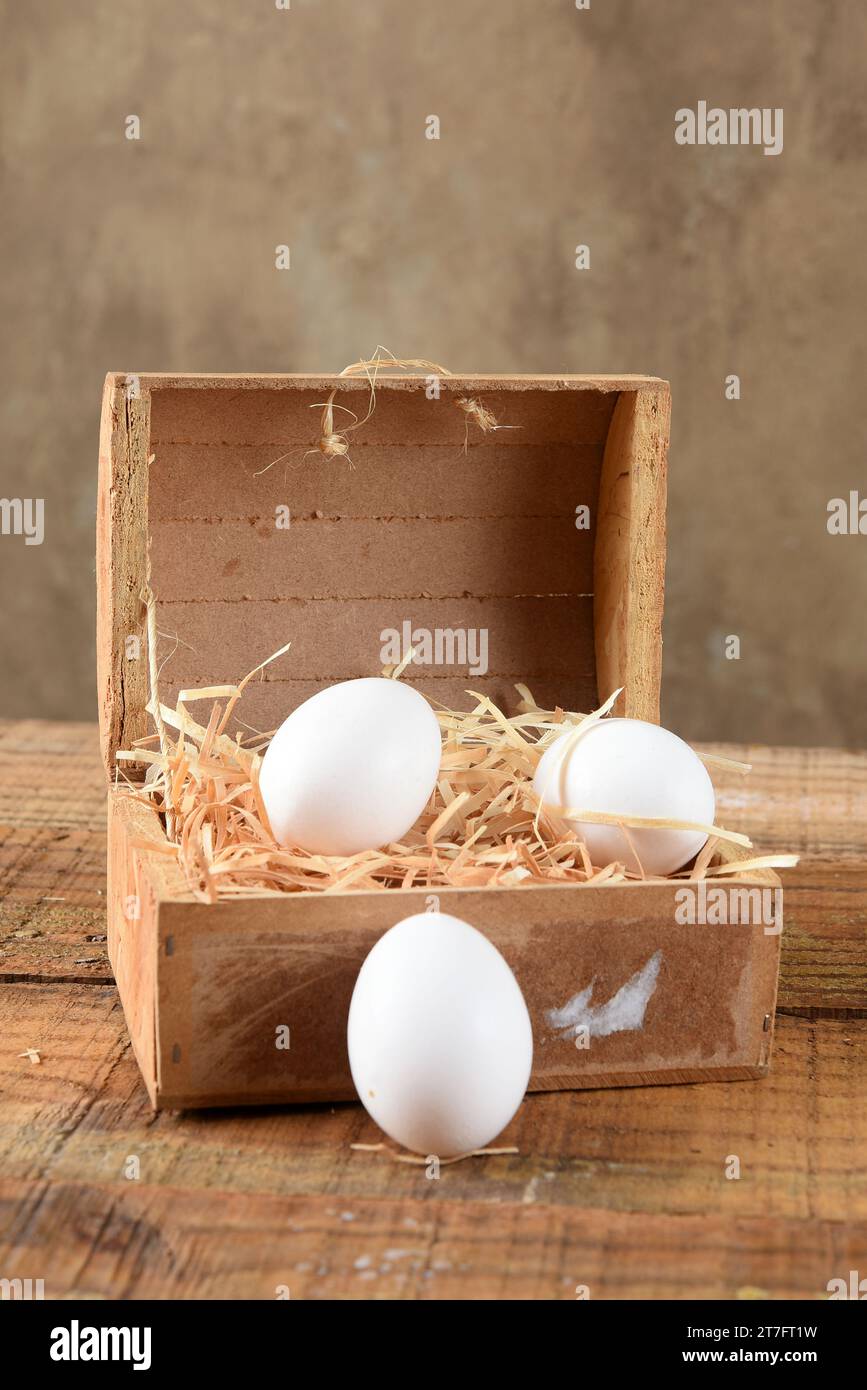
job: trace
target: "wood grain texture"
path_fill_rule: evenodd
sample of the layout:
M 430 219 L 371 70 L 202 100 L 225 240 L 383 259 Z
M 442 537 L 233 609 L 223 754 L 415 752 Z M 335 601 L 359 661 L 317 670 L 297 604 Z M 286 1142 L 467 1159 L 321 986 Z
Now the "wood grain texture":
M 43 985 L 0 987 L 0 1082 L 6 1099 L 0 1119 L 0 1266 L 11 1276 L 45 1277 L 47 1296 L 271 1298 L 278 1284 L 288 1284 L 294 1298 L 573 1298 L 576 1284 L 590 1285 L 591 1297 L 737 1297 L 739 1290 L 758 1287 L 766 1297 L 823 1297 L 828 1279 L 862 1266 L 867 1252 L 867 1194 L 860 1169 L 867 1143 L 867 1118 L 858 1100 L 866 1083 L 867 1024 L 782 1019 L 776 1068 L 764 1083 L 530 1096 L 504 1137 L 519 1153 L 442 1168 L 440 1178 L 349 1145 L 376 1142 L 379 1132 L 358 1105 L 152 1117 L 140 1085 L 114 991 Z M 39 1067 L 16 1055 L 29 1045 L 42 1048 Z M 733 1155 L 741 1161 L 739 1180 L 724 1177 Z M 130 1158 L 139 1161 L 139 1178 L 127 1178 Z
M 153 537 L 152 558 L 162 605 L 195 602 L 190 586 L 190 549 L 216 558 L 208 594 L 210 602 L 245 603 L 251 599 L 274 603 L 320 599 L 343 602 L 373 598 L 414 599 L 424 595 L 434 598 L 543 596 L 592 595 L 592 538 L 589 532 L 576 532 L 573 507 L 571 514 L 466 518 L 462 516 L 299 519 L 282 530 L 275 528 L 274 515 L 214 521 L 183 520 L 173 524 L 164 521 Z
M 147 671 L 144 614 L 140 593 L 146 577 L 148 533 L 147 513 L 150 394 L 118 374 L 108 374 L 104 386 L 100 432 L 97 512 L 97 678 L 102 751 L 106 769 L 113 770 L 115 752 L 146 732 Z M 142 655 L 131 660 L 125 645 L 129 636 L 139 639 Z
M 867 753 L 824 749 L 788 749 L 706 744 L 708 750 L 730 755 L 753 764 L 750 775 L 714 772 L 723 823 L 745 827 L 757 846 L 766 851 L 796 851 L 804 857 L 797 869 L 783 873 L 785 926 L 777 1011 L 813 1017 L 867 1017 Z
M 106 790 L 97 725 L 32 721 L 0 721 L 0 979 L 91 980 L 98 983 L 112 981 L 107 952 L 106 879 Z
M 40 1189 L 0 1180 L 0 1215 L 10 1231 L 0 1250 L 5 1269 L 44 1271 L 46 1298 L 271 1300 L 287 1289 L 292 1300 L 574 1300 L 579 1289 L 592 1299 L 826 1299 L 828 1281 L 863 1267 L 867 1241 L 867 1223 L 769 1218 L 735 1219 L 715 1211 L 694 1216 L 572 1209 L 553 1204 L 492 1204 L 457 1198 L 443 1203 L 397 1196 L 375 1201 L 341 1201 L 340 1195 L 270 1198 L 239 1191 L 191 1193 L 130 1182 L 113 1190 L 79 1183 L 55 1183 Z
M 167 659 L 160 687 L 164 704 L 182 687 L 241 679 L 267 655 L 291 641 L 291 650 L 246 692 L 238 716 L 257 728 L 276 728 L 287 716 L 303 688 L 380 673 L 396 633 L 401 654 L 406 652 L 405 633 L 421 630 L 430 642 L 438 629 L 458 636 L 441 640 L 441 663 L 412 665 L 412 678 L 442 699 L 447 688 L 465 709 L 474 705 L 468 692 L 481 680 L 485 693 L 495 692 L 514 713 L 519 697 L 514 683 L 524 680 L 537 699 L 593 707 L 597 704 L 592 642 L 592 599 L 583 597 L 474 598 L 454 595 L 449 598 L 415 597 L 342 600 L 252 600 L 220 604 L 176 602 L 160 605 L 160 631 L 178 636 L 183 644 L 173 651 L 169 640 L 160 647 Z M 485 655 L 483 673 L 472 656 Z
M 158 388 L 193 391 L 218 389 L 237 390 L 277 389 L 292 391 L 300 381 L 307 389 L 321 393 L 337 384 L 343 390 L 368 392 L 369 380 L 363 373 L 348 376 L 337 373 L 256 374 L 252 373 L 167 373 L 137 373 L 143 391 Z M 559 391 L 564 389 L 613 392 L 663 384 L 660 378 L 643 374 L 570 374 L 566 373 L 530 374 L 475 374 L 454 373 L 440 377 L 441 389 L 456 394 L 491 389 L 521 392 L 536 389 Z M 377 385 L 396 390 L 415 390 L 428 379 L 426 374 L 417 372 L 393 373 L 383 370 L 377 373 Z M 110 373 L 108 378 L 121 387 L 128 377 L 125 373 Z
M 352 468 L 341 458 L 325 465 L 320 455 L 303 455 L 317 443 L 321 411 L 306 405 L 301 419 L 255 420 L 242 432 L 236 420 L 231 433 L 241 438 L 201 440 L 202 426 L 196 421 L 161 420 L 160 404 L 152 421 L 151 448 L 154 455 L 148 515 L 158 524 L 191 521 L 219 523 L 227 519 L 273 521 L 277 505 L 287 505 L 300 525 L 320 521 L 333 524 L 342 518 L 486 518 L 494 527 L 502 518 L 553 513 L 571 515 L 581 497 L 581 467 L 588 462 L 587 443 L 607 426 L 617 395 L 600 394 L 585 398 L 593 409 L 584 408 L 584 450 L 558 432 L 521 429 L 465 436 L 461 415 L 444 399 L 439 405 L 445 419 L 424 423 L 424 442 L 415 442 L 410 453 L 381 415 L 375 442 L 361 429 L 352 440 Z M 509 397 L 504 423 L 522 418 Z M 539 477 L 545 480 L 544 498 L 540 496 Z M 322 397 L 311 391 L 310 405 Z
M 113 989 L 21 984 L 0 987 L 0 1075 L 5 1102 L 0 1120 L 3 1177 L 31 1181 L 89 1181 L 118 1176 L 111 1163 L 135 1152 L 141 1159 L 143 1180 L 160 1185 L 194 1188 L 211 1184 L 281 1195 L 310 1195 L 339 1186 L 346 1197 L 386 1198 L 396 1191 L 520 1202 L 531 1177 L 558 1203 L 621 1210 L 705 1212 L 727 1200 L 734 1215 L 867 1219 L 867 1189 L 859 1162 L 867 1136 L 867 1115 L 857 1102 L 867 1082 L 867 1021 L 781 1019 L 777 1064 L 766 1081 L 653 1089 L 634 1088 L 530 1096 L 503 1136 L 520 1153 L 443 1168 L 440 1183 L 426 1179 L 423 1170 L 347 1146 L 381 1139 L 376 1126 L 357 1103 L 153 1115 L 139 1080 L 117 996 Z M 724 1179 L 725 1158 L 737 1153 L 744 1173 L 739 1183 Z M 41 1050 L 39 1066 L 18 1055 L 28 1046 Z
M 594 562 L 594 624 L 597 683 L 600 700 L 620 686 L 624 687 L 623 715 L 659 723 L 665 560 L 666 465 L 671 405 L 669 386 L 663 382 L 655 391 L 623 392 L 618 399 L 608 434 L 599 491 Z

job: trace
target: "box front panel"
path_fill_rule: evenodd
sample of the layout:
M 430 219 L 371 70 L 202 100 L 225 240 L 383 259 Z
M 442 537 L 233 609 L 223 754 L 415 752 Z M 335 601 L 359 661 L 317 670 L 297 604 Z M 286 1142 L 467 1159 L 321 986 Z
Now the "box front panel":
M 485 931 L 510 963 L 526 998 L 533 1025 L 535 1053 L 531 1090 L 761 1075 L 769 1055 L 780 938 L 764 925 L 688 926 L 677 922 L 674 886 L 441 892 L 435 899 L 418 892 L 239 904 L 216 908 L 177 906 L 162 909 L 159 963 L 162 1104 L 195 1105 L 354 1097 L 344 1037 L 349 1004 L 359 966 L 381 932 L 433 901 Z

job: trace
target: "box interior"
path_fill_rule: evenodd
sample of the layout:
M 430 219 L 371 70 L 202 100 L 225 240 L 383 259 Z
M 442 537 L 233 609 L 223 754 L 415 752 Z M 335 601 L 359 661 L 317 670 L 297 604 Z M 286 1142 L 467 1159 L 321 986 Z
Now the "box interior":
M 518 699 L 513 683 L 526 682 L 542 705 L 588 710 L 597 700 L 593 607 L 594 531 L 603 455 L 618 391 L 525 389 L 485 392 L 485 401 L 505 428 L 483 435 L 456 406 L 457 382 L 429 400 L 422 382 L 399 379 L 378 382 L 374 415 L 349 436 L 351 458 L 326 458 L 316 450 L 325 392 L 300 385 L 257 389 L 154 387 L 150 404 L 148 523 L 162 658 L 178 644 L 161 672 L 161 694 L 171 703 L 181 688 L 236 680 L 289 640 L 292 650 L 249 687 L 237 712 L 249 726 L 270 731 L 315 690 L 336 681 L 380 673 L 392 634 L 429 633 L 440 662 L 409 667 L 404 678 L 452 707 L 469 708 L 468 689 L 489 695 L 511 713 Z M 364 380 L 341 383 L 334 401 L 362 417 L 370 394 Z M 576 527 L 576 508 L 589 507 L 590 528 Z M 345 428 L 353 416 L 337 410 L 334 429 Z

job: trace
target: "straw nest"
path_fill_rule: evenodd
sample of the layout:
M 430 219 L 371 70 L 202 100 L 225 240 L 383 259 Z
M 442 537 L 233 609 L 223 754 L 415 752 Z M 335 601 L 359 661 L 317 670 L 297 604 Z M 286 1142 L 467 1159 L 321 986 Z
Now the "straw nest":
M 289 650 L 282 648 L 237 685 L 221 685 L 181 691 L 175 709 L 159 702 L 155 658 L 151 663 L 151 713 L 157 732 L 118 755 L 119 762 L 147 764 L 144 783 L 128 782 L 129 794 L 157 808 L 166 829 L 165 853 L 177 859 L 196 898 L 209 902 L 241 897 L 439 887 L 523 887 L 545 884 L 613 884 L 636 879 L 665 882 L 628 871 L 621 862 L 595 866 L 567 817 L 619 824 L 628 840 L 631 828 L 652 826 L 685 828 L 686 822 L 625 819 L 568 808 L 541 808 L 531 782 L 542 753 L 553 741 L 607 715 L 620 691 L 589 715 L 540 708 L 525 685 L 518 685 L 519 711 L 509 718 L 488 698 L 468 692 L 473 707 L 463 712 L 434 705 L 444 742 L 437 786 L 422 816 L 402 841 L 347 857 L 326 856 L 279 846 L 274 840 L 259 787 L 259 769 L 271 734 L 251 734 L 237 727 L 236 709 L 246 686 L 267 664 Z M 797 856 L 732 857 L 725 845 L 751 848 L 748 837 L 718 826 L 707 826 L 708 841 L 692 866 L 673 877 L 691 880 L 794 864 Z M 207 723 L 194 720 L 187 706 L 209 703 Z M 150 628 L 156 638 L 153 595 L 145 594 Z M 749 771 L 748 766 L 706 756 L 705 762 Z M 413 654 L 408 653 L 401 666 L 381 673 L 398 680 Z

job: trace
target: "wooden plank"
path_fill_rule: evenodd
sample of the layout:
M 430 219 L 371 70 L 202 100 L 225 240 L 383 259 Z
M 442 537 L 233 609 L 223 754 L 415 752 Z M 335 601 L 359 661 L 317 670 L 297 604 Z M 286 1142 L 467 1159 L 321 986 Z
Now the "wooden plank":
M 476 599 L 534 595 L 555 600 L 564 595 L 592 595 L 594 542 L 590 531 L 576 531 L 573 514 L 485 518 L 443 517 L 302 519 L 278 528 L 274 513 L 269 517 L 172 522 L 165 520 L 154 533 L 151 552 L 154 588 L 164 612 L 166 604 L 259 600 L 274 604 L 289 600 L 326 599 L 337 601 L 395 597 L 406 600 L 460 598 L 469 593 Z M 203 557 L 209 568 L 206 592 L 193 592 L 190 553 Z
M 106 790 L 96 724 L 0 720 L 0 977 L 8 982 L 20 978 L 104 982 L 112 979 L 107 957 L 105 823 Z
M 99 984 L 112 983 L 114 979 L 107 954 L 107 918 L 103 897 L 98 907 L 74 906 L 60 903 L 7 899 L 0 901 L 0 982 L 51 980 Z
M 255 374 L 251 373 L 137 373 L 142 390 L 205 391 L 216 389 L 235 391 L 255 391 L 265 387 L 276 390 L 296 390 L 302 387 L 319 393 L 334 386 L 368 393 L 370 379 L 362 374 L 349 376 L 338 373 Z M 559 391 L 564 389 L 609 392 L 666 384 L 659 378 L 642 374 L 454 374 L 440 377 L 441 389 L 459 393 L 498 389 L 518 392 L 536 390 Z M 376 377 L 377 389 L 416 391 L 429 377 L 423 372 L 390 373 L 384 368 Z M 126 381 L 126 373 L 110 373 L 110 377 L 120 386 Z
M 752 771 L 749 775 L 712 769 L 720 803 L 732 823 L 738 825 L 767 850 L 798 852 L 808 857 L 804 864 L 815 859 L 855 859 L 867 855 L 867 751 L 703 743 L 697 747 L 752 764 Z
M 867 862 L 863 858 L 822 860 L 810 857 L 796 871 L 784 873 L 784 912 L 786 925 L 783 942 L 783 960 L 777 1004 L 778 1011 L 810 1017 L 867 1018 Z
M 745 828 L 758 846 L 767 851 L 796 851 L 804 857 L 796 870 L 783 873 L 785 929 L 777 1010 L 811 1017 L 867 1017 L 867 753 L 828 749 L 741 747 L 709 744 L 705 748 L 752 763 L 750 776 L 714 770 L 722 822 Z
M 478 598 L 458 596 L 450 599 L 373 597 L 366 600 L 256 600 L 222 603 L 182 601 L 159 605 L 162 671 L 160 687 L 163 702 L 171 702 L 181 688 L 241 679 L 266 656 L 292 641 L 291 649 L 246 691 L 236 716 L 260 730 L 278 726 L 300 700 L 327 683 L 378 674 L 395 641 L 404 653 L 404 623 L 435 640 L 437 630 L 458 636 L 441 639 L 440 662 L 413 666 L 409 678 L 442 703 L 454 698 L 463 709 L 473 707 L 468 689 L 496 697 L 513 712 L 519 699 L 515 682 L 527 682 L 536 698 L 586 710 L 596 705 L 592 636 L 592 599 L 585 597 Z
M 597 686 L 601 700 L 622 685 L 625 689 L 619 711 L 627 716 L 659 722 L 665 556 L 666 461 L 669 438 L 670 393 L 666 385 L 655 392 L 624 392 L 617 401 L 606 444 L 597 509 L 594 561 L 594 619 Z
M 496 1205 L 477 1201 L 445 1202 L 393 1196 L 384 1201 L 346 1200 L 342 1195 L 269 1198 L 235 1190 L 208 1197 L 131 1182 L 93 1187 L 78 1181 L 39 1189 L 0 1180 L 0 1219 L 10 1232 L 0 1247 L 2 1267 L 16 1277 L 44 1277 L 46 1298 L 147 1299 L 437 1300 L 712 1299 L 826 1299 L 828 1281 L 865 1266 L 867 1224 L 760 1217 L 737 1221 L 721 1214 L 647 1216 L 642 1214 L 528 1205 Z
M 443 378 L 441 398 L 429 398 L 420 378 L 390 379 L 377 386 L 374 411 L 367 417 L 370 395 L 369 383 L 359 379 L 286 377 L 259 383 L 260 389 L 165 388 L 160 378 L 141 377 L 142 387 L 152 394 L 152 443 L 158 458 L 155 476 L 162 486 L 168 469 L 185 465 L 187 448 L 215 450 L 214 458 L 241 469 L 250 448 L 298 445 L 304 450 L 318 439 L 324 392 L 335 391 L 335 429 L 351 425 L 354 414 L 364 421 L 347 436 L 359 447 L 396 448 L 396 452 L 382 461 L 389 475 L 396 469 L 416 474 L 415 455 L 433 453 L 437 470 L 446 484 L 450 473 L 471 468 L 463 448 L 481 449 L 480 461 L 501 455 L 504 475 L 525 464 L 525 448 L 571 446 L 599 461 L 614 401 L 613 388 L 588 382 L 583 390 L 562 379 L 518 382 L 512 390 L 511 379 L 488 379 L 492 395 L 486 403 L 498 413 L 497 424 L 503 428 L 485 433 L 466 425 L 466 413 L 455 404 L 466 391 L 484 389 L 479 379 Z M 287 478 L 300 484 L 323 473 L 323 456 L 313 457 L 311 472 L 286 473 Z M 344 461 L 337 464 L 337 472 L 355 486 L 354 470 Z M 440 505 L 449 499 L 449 488 L 439 494 Z M 169 466 L 163 450 L 174 449 Z
M 113 769 L 115 751 L 146 732 L 147 673 L 143 607 L 140 593 L 146 577 L 147 537 L 148 450 L 150 423 L 150 394 L 126 378 L 110 373 L 104 387 L 100 433 L 97 517 L 97 678 L 102 751 L 106 769 Z M 139 640 L 141 653 L 131 655 L 126 644 L 129 637 Z
M 35 720 L 0 720 L 0 824 L 11 827 L 102 832 L 105 824 L 106 776 L 99 760 L 99 737 L 95 722 L 54 722 Z M 0 878 L 0 897 L 6 886 Z
M 443 676 L 471 682 L 475 674 L 510 678 L 531 685 L 535 676 L 558 677 L 565 700 L 593 671 L 589 597 L 527 597 L 377 598 L 362 600 L 255 600 L 217 603 L 180 601 L 159 605 L 161 630 L 181 643 L 175 650 L 170 639 L 161 644 L 160 657 L 167 657 L 160 685 L 170 689 L 179 676 L 197 675 L 208 683 L 244 675 L 290 639 L 293 645 L 270 678 L 274 683 L 284 679 L 328 683 L 348 678 L 377 675 L 382 667 L 384 645 L 403 635 L 405 623 L 434 637 L 437 632 L 485 634 L 486 671 L 477 672 L 479 645 L 469 640 L 441 639 L 442 661 L 413 667 L 414 674 L 428 678 L 434 691 Z M 473 708 L 468 697 L 463 707 Z
M 104 866 L 101 855 L 95 852 L 95 845 L 104 838 L 104 827 L 75 829 L 40 825 L 10 825 L 0 823 L 0 898 L 4 898 L 14 884 L 17 900 L 49 905 L 97 907 L 104 890 Z
M 158 1090 L 158 1022 L 157 963 L 158 939 L 157 912 L 160 892 L 183 894 L 185 887 L 179 866 L 150 849 L 147 844 L 164 838 L 160 820 L 151 808 L 129 798 L 113 795 L 110 802 L 108 849 L 108 949 L 112 968 L 122 1000 L 130 1039 L 151 1101 L 155 1104 Z M 112 814 L 111 806 L 119 801 L 123 815 Z M 129 843 L 133 835 L 142 847 Z
M 574 514 L 577 504 L 595 502 L 606 432 L 616 396 L 590 397 L 598 405 L 600 419 L 591 419 L 589 432 L 576 442 L 538 441 L 534 430 L 469 435 L 465 443 L 460 433 L 445 444 L 405 444 L 376 441 L 363 429 L 352 440 L 352 465 L 344 458 L 327 460 L 317 451 L 307 452 L 319 439 L 319 411 L 310 411 L 303 438 L 231 443 L 152 438 L 150 517 L 156 527 L 167 521 L 274 518 L 277 505 L 289 506 L 293 518 L 378 517 L 485 517 L 494 529 L 501 518 L 545 513 Z M 463 429 L 456 413 L 455 429 Z

